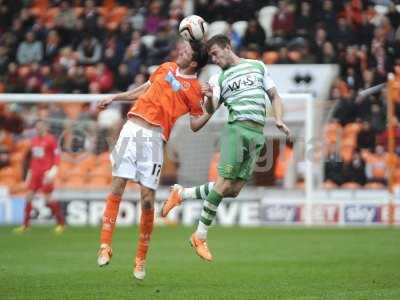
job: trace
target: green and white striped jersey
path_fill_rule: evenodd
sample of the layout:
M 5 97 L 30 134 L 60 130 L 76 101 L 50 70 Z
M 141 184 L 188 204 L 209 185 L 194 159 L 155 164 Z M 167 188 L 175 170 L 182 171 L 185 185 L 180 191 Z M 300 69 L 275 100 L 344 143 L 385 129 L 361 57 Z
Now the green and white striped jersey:
M 222 103 L 228 108 L 229 114 L 228 123 L 239 120 L 241 121 L 248 120 L 264 125 L 266 118 L 266 101 L 268 98 L 266 91 L 274 87 L 275 84 L 269 74 L 264 63 L 258 60 L 246 59 L 241 59 L 240 63 L 222 71 L 221 73 L 214 75 L 210 78 L 209 83 L 213 91 L 213 102 Z

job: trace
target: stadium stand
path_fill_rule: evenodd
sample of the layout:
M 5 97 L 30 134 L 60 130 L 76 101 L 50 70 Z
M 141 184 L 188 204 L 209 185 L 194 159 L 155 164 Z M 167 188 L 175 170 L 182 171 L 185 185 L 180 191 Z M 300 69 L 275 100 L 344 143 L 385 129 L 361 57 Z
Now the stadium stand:
M 174 46 L 177 39 L 177 25 L 184 16 L 193 13 L 203 16 L 210 24 L 210 30 L 226 32 L 232 39 L 235 49 L 245 57 L 262 59 L 266 64 L 333 63 L 340 65 L 340 75 L 333 84 L 330 97 L 334 107 L 331 120 L 324 127 L 325 160 L 324 167 L 325 173 L 324 186 L 330 188 L 341 186 L 345 188 L 381 188 L 387 183 L 386 156 L 387 133 L 385 129 L 385 91 L 362 99 L 357 96 L 359 91 L 385 81 L 389 71 L 394 73 L 400 86 L 400 7 L 391 2 L 359 0 L 345 1 L 268 1 L 264 0 L 206 1 L 175 0 L 171 1 L 140 1 L 108 0 L 100 1 L 17 0 L 0 2 L 0 91 L 8 93 L 109 93 L 132 88 L 145 81 L 150 70 L 165 60 L 174 59 L 176 54 Z M 83 147 L 73 133 L 77 124 L 94 139 L 94 146 L 87 157 L 70 159 L 63 157 L 57 182 L 58 187 L 82 187 L 105 188 L 110 182 L 106 135 L 114 136 L 122 122 L 103 127 L 99 119 L 99 114 L 93 106 L 86 104 L 63 105 L 51 103 L 36 105 L 18 105 L 9 103 L 0 105 L 0 184 L 9 186 L 12 192 L 19 192 L 27 167 L 21 163 L 29 150 L 28 142 L 35 119 L 45 118 L 51 121 L 51 131 L 60 139 L 62 147 L 75 150 L 72 155 Z M 177 169 L 172 161 L 162 182 L 168 184 L 179 175 L 173 174 Z M 400 130 L 396 129 L 397 154 L 400 154 Z M 400 94 L 396 100 L 396 116 L 400 120 Z M 117 108 L 121 121 L 127 109 L 126 105 Z M 278 181 L 282 181 L 282 165 L 278 165 Z M 397 170 L 396 181 L 400 185 L 400 176 Z M 203 166 L 205 175 L 208 169 Z

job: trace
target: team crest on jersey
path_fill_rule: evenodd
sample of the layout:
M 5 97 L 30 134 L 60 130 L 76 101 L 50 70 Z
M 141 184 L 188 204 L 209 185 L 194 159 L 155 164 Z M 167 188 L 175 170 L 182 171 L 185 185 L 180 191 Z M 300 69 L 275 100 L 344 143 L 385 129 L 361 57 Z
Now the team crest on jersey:
M 165 79 L 169 84 L 171 86 L 172 90 L 176 92 L 180 90 L 182 87 L 182 85 L 175 77 L 174 75 L 170 70 L 165 77 Z
M 185 81 L 181 82 L 182 84 L 183 90 L 188 90 L 190 87 L 191 86 L 189 82 Z

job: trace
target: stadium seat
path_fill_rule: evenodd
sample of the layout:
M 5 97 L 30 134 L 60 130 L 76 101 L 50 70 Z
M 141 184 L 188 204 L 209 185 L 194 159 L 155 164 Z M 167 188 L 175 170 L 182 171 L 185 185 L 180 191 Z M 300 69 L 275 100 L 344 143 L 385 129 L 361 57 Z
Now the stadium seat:
M 156 37 L 155 35 L 145 35 L 141 37 L 141 42 L 145 45 L 148 50 L 152 48 L 154 44 Z
M 104 152 L 102 153 L 98 155 L 97 154 L 96 161 L 97 159 L 97 164 L 110 163 L 110 153 L 108 152 Z
M 213 21 L 209 26 L 207 34 L 209 38 L 215 35 L 220 34 L 224 34 L 228 32 L 229 28 L 229 24 L 225 21 Z
M 110 10 L 108 8 L 107 12 L 106 17 L 105 19 L 107 28 L 111 30 L 116 30 L 126 15 L 127 13 L 127 8 L 123 6 L 119 6 L 115 7 Z
M 87 186 L 87 182 L 86 182 L 85 178 L 84 178 L 80 176 L 70 176 L 69 178 L 65 180 L 62 187 L 67 188 L 75 189 L 76 188 L 82 188 Z
M 0 177 L 2 180 L 5 179 L 11 179 L 15 182 L 13 183 L 20 181 L 22 178 L 22 169 L 19 167 L 21 166 L 9 166 L 0 169 Z
M 110 183 L 110 179 L 104 176 L 94 176 L 87 180 L 86 186 L 92 188 L 105 188 L 109 187 Z
M 10 164 L 13 166 L 21 166 L 21 162 L 23 162 L 26 155 L 26 153 L 22 151 L 18 152 L 12 152 L 10 156 Z
M 17 152 L 24 152 L 24 153 L 28 152 L 31 146 L 31 143 L 29 139 L 25 139 L 18 141 L 15 145 L 14 151 L 15 150 Z
M 243 37 L 247 29 L 248 23 L 247 21 L 237 21 L 232 24 L 232 30 L 236 32 L 241 38 Z
M 276 6 L 266 6 L 262 8 L 261 8 L 258 15 L 258 20 L 260 24 L 263 28 L 266 34 L 267 38 L 269 38 L 273 36 L 272 27 L 272 23 L 274 15 L 278 9 Z

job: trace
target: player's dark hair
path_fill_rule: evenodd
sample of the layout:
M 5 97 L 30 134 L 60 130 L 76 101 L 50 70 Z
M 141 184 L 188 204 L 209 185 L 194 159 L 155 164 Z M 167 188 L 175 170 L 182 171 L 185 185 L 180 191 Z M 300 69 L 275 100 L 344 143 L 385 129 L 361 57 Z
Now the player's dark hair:
M 195 41 L 191 41 L 190 44 L 193 51 L 192 60 L 193 61 L 197 62 L 196 72 L 198 71 L 206 65 L 208 61 L 208 54 L 207 49 L 204 43 Z
M 230 40 L 226 35 L 222 34 L 217 34 L 212 37 L 206 42 L 207 50 L 211 50 L 210 49 L 213 45 L 217 45 L 221 48 L 226 48 L 227 46 L 231 46 L 231 44 Z

